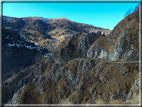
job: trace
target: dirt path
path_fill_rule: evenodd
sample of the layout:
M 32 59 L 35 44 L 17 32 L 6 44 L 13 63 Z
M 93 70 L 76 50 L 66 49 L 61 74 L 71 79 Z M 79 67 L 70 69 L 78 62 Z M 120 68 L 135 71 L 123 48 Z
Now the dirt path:
M 99 59 L 95 59 L 97 61 L 105 62 L 112 63 L 139 63 L 140 62 L 141 64 L 141 61 L 135 60 L 137 61 L 111 61 Z M 86 59 L 80 58 L 76 58 L 75 59 L 80 60 L 84 60 Z M 93 58 L 89 59 L 91 60 L 95 58 Z
M 115 63 L 138 63 L 142 61 L 105 61 L 103 62 Z

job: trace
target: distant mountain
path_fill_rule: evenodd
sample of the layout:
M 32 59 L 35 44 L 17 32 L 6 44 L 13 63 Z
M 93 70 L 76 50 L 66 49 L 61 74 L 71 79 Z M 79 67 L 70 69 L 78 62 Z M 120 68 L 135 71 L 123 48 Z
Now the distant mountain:
M 96 103 L 113 104 L 139 104 L 139 89 L 140 87 L 139 72 L 139 11 L 138 10 L 128 16 L 118 23 L 112 31 L 90 25 L 75 22 L 71 20 L 65 18 L 61 18 L 51 19 L 40 17 L 30 17 L 18 18 L 3 16 L 2 37 L 2 42 L 3 54 L 2 56 L 3 60 L 2 64 L 3 68 L 3 103 L 14 104 L 92 104 Z
M 139 104 L 139 90 L 140 86 L 139 71 L 139 26 L 138 11 L 135 11 L 127 17 L 118 23 L 110 34 L 106 35 L 103 34 L 99 31 L 95 32 L 91 32 L 92 29 L 96 30 L 97 28 L 89 25 L 79 24 L 64 18 L 58 19 L 49 19 L 44 25 L 48 27 L 48 31 L 47 29 L 46 32 L 40 33 L 44 29 L 43 23 L 42 18 L 29 18 L 28 20 L 32 20 L 22 29 L 26 32 L 34 34 L 31 38 L 35 39 L 38 44 L 45 46 L 40 42 L 45 34 L 49 35 L 51 40 L 55 41 L 56 39 L 60 42 L 61 36 L 65 37 L 57 46 L 54 51 L 52 49 L 52 54 L 45 57 L 38 63 L 34 64 L 28 68 L 21 71 L 26 74 L 29 71 L 28 75 L 20 80 L 17 85 L 19 88 L 15 92 L 12 98 L 8 103 L 11 104 L 95 104 Z M 62 33 L 68 34 L 70 31 L 70 36 L 66 36 Z M 39 29 L 41 25 L 43 28 Z M 24 20 L 27 20 L 26 17 Z M 55 38 L 55 40 L 52 39 Z
M 17 18 L 4 16 L 3 19 L 3 25 L 8 29 L 10 29 L 17 30 L 20 34 L 21 35 L 26 38 L 26 39 L 35 43 L 38 43 L 39 46 L 46 48 L 51 51 L 55 49 L 65 38 L 72 35 L 72 34 L 76 34 L 82 32 L 94 32 L 103 31 L 101 32 L 107 35 L 109 32 L 110 34 L 110 30 L 101 28 L 99 27 L 95 27 L 91 25 L 84 24 L 75 22 L 65 18 L 59 18 L 51 19 L 40 17 L 31 17 Z
M 82 32 L 87 32 L 94 31 L 94 28 L 96 32 L 99 30 L 109 31 L 102 28 L 95 27 L 91 25 L 84 24 L 78 23 L 75 22 L 65 18 L 61 18 L 51 19 L 40 17 L 28 17 L 20 18 L 4 16 L 0 18 L 2 18 L 2 59 L 3 67 L 2 65 L 3 75 L 3 102 L 5 103 L 9 101 L 12 97 L 14 93 L 19 87 L 18 83 L 21 79 L 27 77 L 25 76 L 29 75 L 31 70 L 25 70 L 25 72 L 23 72 L 24 69 L 28 69 L 32 65 L 42 61 L 45 56 L 47 58 L 48 55 L 52 55 L 52 53 L 61 42 L 73 34 L 76 34 Z M 50 50 L 51 52 L 48 51 Z M 7 91 L 10 90 L 12 91 Z
M 5 103 L 9 101 L 13 95 L 15 91 L 18 87 L 17 88 L 17 84 L 20 79 L 25 77 L 27 75 L 23 75 L 20 71 L 33 64 L 35 64 L 38 59 L 42 57 L 41 56 L 48 54 L 46 53 L 50 54 L 50 53 L 47 49 L 37 46 L 37 44 L 30 41 L 20 35 L 20 30 L 26 23 L 21 19 L 16 19 L 12 18 L 11 21 L 11 23 L 7 17 L 3 17 L 2 36 L 2 65 L 3 83 L 3 102 Z M 11 91 L 8 91 L 9 90 Z

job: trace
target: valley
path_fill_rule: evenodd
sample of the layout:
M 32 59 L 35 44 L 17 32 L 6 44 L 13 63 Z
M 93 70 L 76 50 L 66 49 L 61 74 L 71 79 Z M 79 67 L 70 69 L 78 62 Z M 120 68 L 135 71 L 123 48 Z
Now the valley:
M 138 18 L 139 11 L 134 11 L 133 13 L 126 17 L 122 20 L 115 26 L 113 30 L 106 29 L 86 24 L 80 23 L 75 22 L 66 18 L 58 18 L 52 19 L 40 17 L 29 17 L 17 18 L 13 17 L 3 16 L 2 37 L 2 50 L 3 84 L 3 103 L 8 105 L 13 104 L 139 104 L 140 80 L 140 69 L 139 67 L 141 62 L 139 59 L 139 53 L 140 49 L 139 44 L 139 16 Z

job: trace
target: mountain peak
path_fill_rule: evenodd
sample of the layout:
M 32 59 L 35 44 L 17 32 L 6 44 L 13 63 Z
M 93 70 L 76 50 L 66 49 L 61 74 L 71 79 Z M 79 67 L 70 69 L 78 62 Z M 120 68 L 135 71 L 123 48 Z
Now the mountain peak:
M 55 18 L 52 20 L 67 20 L 72 22 L 76 22 L 74 21 L 73 21 L 67 18 L 63 17 L 59 18 Z
M 9 64 L 13 65 L 12 64 L 16 62 L 21 62 L 25 64 L 29 62 L 29 55 L 34 56 L 33 53 L 29 52 L 30 49 L 25 49 L 29 54 L 24 55 L 27 59 L 26 61 L 18 60 L 17 55 L 17 50 L 16 52 L 14 60 L 10 61 L 9 60 L 13 55 L 7 59 L 8 53 L 7 48 L 3 48 L 3 52 L 5 56 L 5 63 L 1 64 L 6 66 L 3 67 L 3 75 L 5 72 L 5 81 L 3 89 L 3 98 L 7 98 L 11 94 L 10 98 L 2 100 L 6 102 L 10 99 L 9 104 L 16 104 L 14 103 L 25 104 L 41 103 L 48 104 L 64 104 L 67 100 L 74 104 L 88 104 L 99 103 L 98 100 L 102 101 L 105 104 L 109 104 L 113 103 L 117 104 L 116 100 L 121 104 L 133 104 L 133 102 L 127 102 L 135 98 L 138 104 L 138 95 L 140 86 L 138 61 L 139 57 L 139 42 L 139 21 L 136 16 L 139 12 L 134 12 L 136 13 L 131 14 L 129 18 L 127 17 L 122 21 L 113 29 L 111 33 L 106 34 L 106 29 L 95 27 L 94 26 L 80 23 L 72 22 L 68 19 L 64 17 L 52 19 L 47 23 L 45 23 L 48 18 L 36 17 L 28 18 L 23 21 L 21 18 L 20 20 L 16 18 L 13 22 L 3 24 L 3 43 L 5 43 L 5 47 L 7 47 L 12 50 L 14 49 L 7 46 L 6 42 L 10 45 L 16 42 L 17 44 L 21 43 L 17 40 L 18 35 L 21 35 L 36 45 L 38 44 L 38 47 L 43 47 L 42 52 L 45 52 L 47 48 L 51 53 L 44 53 L 44 56 L 34 59 L 36 63 L 28 67 L 23 68 L 19 68 L 18 73 L 13 69 L 17 69 L 17 66 L 9 68 Z M 12 82 L 8 82 L 9 74 L 10 72 L 13 78 Z M 32 43 L 26 43 L 28 47 Z M 17 75 L 13 77 L 13 71 Z M 21 49 L 21 47 L 17 47 L 16 50 Z M 9 92 L 12 88 L 13 93 Z M 17 35 L 13 33 L 17 33 Z M 29 23 L 24 22 L 26 21 Z M 15 41 L 14 36 L 16 39 Z

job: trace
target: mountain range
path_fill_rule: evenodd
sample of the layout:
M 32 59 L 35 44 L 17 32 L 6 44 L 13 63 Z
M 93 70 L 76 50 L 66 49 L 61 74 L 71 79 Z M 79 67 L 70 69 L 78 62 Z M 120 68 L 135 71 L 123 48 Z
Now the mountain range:
M 122 20 L 116 25 L 112 31 L 111 30 L 93 26 L 91 25 L 79 23 L 73 21 L 65 18 L 59 18 L 51 19 L 40 17 L 29 17 L 19 18 L 4 16 L 2 18 L 2 59 L 3 81 L 3 103 L 14 104 L 139 104 L 139 90 L 140 86 L 139 69 L 139 17 L 139 11 L 137 10 Z

